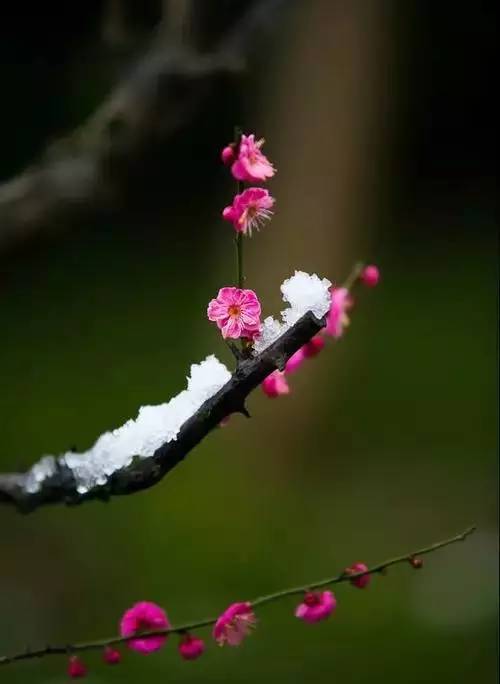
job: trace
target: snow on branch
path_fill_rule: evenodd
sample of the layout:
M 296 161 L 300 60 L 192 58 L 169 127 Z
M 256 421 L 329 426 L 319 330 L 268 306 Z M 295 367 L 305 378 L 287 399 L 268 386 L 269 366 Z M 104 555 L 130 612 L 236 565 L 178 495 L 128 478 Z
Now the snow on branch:
M 225 418 L 236 412 L 248 415 L 245 403 L 247 396 L 276 369 L 283 369 L 288 359 L 324 327 L 331 300 L 330 281 L 298 271 L 282 284 L 283 299 L 290 304 L 282 313 L 282 323 L 277 323 L 280 335 L 269 339 L 265 331 L 259 346 L 250 358 L 240 359 L 233 376 L 224 365 L 211 355 L 199 364 L 192 365 L 186 389 L 165 404 L 141 407 L 136 419 L 127 421 L 124 425 L 100 436 L 92 448 L 82 454 L 69 452 L 57 456 L 44 456 L 25 473 L 0 474 L 0 503 L 14 504 L 21 512 L 29 512 L 45 504 L 54 503 L 78 504 L 91 499 L 107 500 L 112 496 L 129 494 L 153 486 L 184 458 L 201 440 Z

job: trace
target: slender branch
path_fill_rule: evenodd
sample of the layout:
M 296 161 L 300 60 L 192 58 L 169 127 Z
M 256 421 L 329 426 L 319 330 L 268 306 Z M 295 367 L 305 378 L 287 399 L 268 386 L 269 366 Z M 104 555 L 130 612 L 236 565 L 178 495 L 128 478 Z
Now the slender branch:
M 244 236 L 241 232 L 237 232 L 235 239 L 237 262 L 237 284 L 238 288 L 243 289 L 245 284 L 243 257 L 243 240 Z M 239 149 L 242 134 L 241 130 L 237 125 L 234 130 L 234 138 L 235 150 Z M 236 194 L 239 195 L 243 192 L 243 184 L 241 180 L 236 180 Z
M 231 378 L 221 390 L 203 404 L 182 426 L 176 439 L 165 443 L 149 458 L 137 459 L 129 466 L 116 471 L 109 477 L 105 485 L 96 487 L 83 494 L 78 494 L 72 470 L 66 465 L 59 462 L 57 472 L 43 480 L 38 491 L 30 493 L 23 484 L 23 474 L 0 474 L 0 503 L 14 504 L 20 512 L 30 512 L 44 505 L 53 503 L 78 504 L 93 499 L 108 500 L 113 496 L 130 494 L 154 486 L 215 428 L 229 415 L 238 412 L 248 416 L 245 402 L 248 395 L 276 368 L 282 368 L 290 357 L 324 327 L 326 319 L 318 319 L 309 311 L 272 344 L 257 356 L 238 360 L 238 366 Z
M 309 591 L 349 581 L 358 577 L 380 573 L 395 565 L 407 562 L 411 562 L 414 558 L 429 554 L 452 544 L 463 541 L 476 530 L 475 526 L 471 526 L 461 533 L 445 540 L 437 542 L 418 550 L 398 556 L 374 565 L 364 572 L 350 573 L 344 571 L 332 577 L 279 591 L 256 598 L 249 603 L 254 608 L 266 605 L 291 596 L 301 595 Z M 116 645 L 126 643 L 136 637 L 113 637 L 71 644 L 52 646 L 48 645 L 37 650 L 26 650 L 13 655 L 0 657 L 0 665 L 6 665 L 19 661 L 45 657 L 53 655 L 65 655 L 79 652 L 102 649 L 106 646 Z M 141 632 L 141 637 L 179 634 L 196 630 L 214 625 L 218 617 L 211 617 L 161 630 Z
M 237 276 L 238 288 L 243 289 L 245 285 L 245 278 L 243 268 L 243 233 L 238 232 L 235 239 L 237 256 Z
M 345 289 L 350 290 L 356 282 L 360 276 L 363 270 L 364 266 L 364 262 L 357 262 L 352 269 L 350 273 L 342 285 Z

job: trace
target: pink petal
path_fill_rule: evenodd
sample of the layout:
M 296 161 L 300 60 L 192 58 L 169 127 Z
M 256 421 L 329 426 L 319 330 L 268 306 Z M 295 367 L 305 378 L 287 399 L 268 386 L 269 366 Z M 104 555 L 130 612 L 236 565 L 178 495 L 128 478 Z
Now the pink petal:
M 230 317 L 227 321 L 225 325 L 221 328 L 222 334 L 224 338 L 231 338 L 236 339 L 241 337 L 242 333 L 242 325 L 239 319 L 234 317 Z
M 209 304 L 207 310 L 207 315 L 208 319 L 212 321 L 216 321 L 219 319 L 228 317 L 228 305 L 217 300 L 213 299 Z

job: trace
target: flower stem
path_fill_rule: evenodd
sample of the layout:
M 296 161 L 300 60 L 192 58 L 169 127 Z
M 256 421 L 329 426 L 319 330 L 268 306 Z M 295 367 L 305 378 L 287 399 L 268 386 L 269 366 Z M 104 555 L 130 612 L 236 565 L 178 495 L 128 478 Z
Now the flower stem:
M 238 232 L 235 240 L 237 255 L 237 287 L 243 290 L 245 281 L 243 255 L 243 233 Z M 240 140 L 241 142 L 242 131 L 239 126 L 235 126 L 234 131 L 235 150 L 239 150 Z M 243 182 L 238 180 L 236 181 L 236 192 L 239 196 L 243 191 Z
M 351 272 L 348 276 L 346 280 L 343 284 L 343 287 L 348 290 L 350 290 L 356 282 L 360 275 L 363 270 L 364 266 L 363 262 L 357 262 L 354 266 Z
M 238 288 L 243 289 L 245 280 L 243 268 L 243 233 L 238 233 L 236 238 L 237 260 L 237 276 Z

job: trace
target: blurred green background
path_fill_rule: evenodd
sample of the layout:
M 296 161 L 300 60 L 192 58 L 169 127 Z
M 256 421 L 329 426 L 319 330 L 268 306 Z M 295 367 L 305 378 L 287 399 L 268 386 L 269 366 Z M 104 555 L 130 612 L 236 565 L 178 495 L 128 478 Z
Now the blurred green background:
M 161 653 L 146 657 L 127 652 L 123 665 L 110 669 L 88 654 L 89 682 L 366 682 L 493 682 L 497 658 L 497 241 L 494 214 L 491 91 L 492 4 L 311 1 L 288 3 L 263 40 L 248 75 L 202 104 L 196 118 L 156 150 L 135 200 L 80 226 L 66 225 L 55 235 L 27 240 L 0 254 L 0 467 L 4 472 L 27 467 L 41 454 L 88 448 L 99 434 L 135 415 L 140 404 L 160 403 L 183 388 L 189 365 L 212 353 L 232 363 L 214 327 L 205 320 L 206 304 L 219 287 L 235 280 L 231 229 L 219 219 L 219 211 L 230 199 L 234 187 L 217 157 L 235 122 L 266 137 L 267 152 L 280 171 L 270 187 L 278 203 L 275 219 L 247 245 L 247 283 L 259 292 L 267 315 L 279 309 L 279 283 L 297 267 L 341 282 L 358 257 L 379 264 L 383 279 L 375 291 L 360 291 L 347 334 L 291 379 L 292 395 L 271 402 L 258 391 L 248 401 L 252 420 L 234 417 L 226 428 L 211 435 L 158 486 L 141 494 L 73 509 L 47 508 L 26 516 L 0 506 L 0 654 L 43 644 L 113 635 L 122 611 L 139 599 L 162 604 L 174 624 L 218 613 L 229 603 L 333 574 L 354 561 L 376 562 L 450 536 L 475 522 L 480 530 L 467 542 L 427 557 L 421 573 L 399 565 L 362 592 L 345 585 L 337 586 L 338 611 L 330 621 L 312 627 L 293 618 L 294 598 L 261 609 L 258 631 L 238 649 L 210 648 L 201 660 L 188 664 L 179 659 L 174 636 Z M 104 3 L 92 2 L 68 8 L 53 2 L 27 13 L 8 4 L 2 10 L 0 75 L 5 89 L 0 118 L 2 142 L 1 178 L 7 180 L 26 166 L 50 142 L 91 113 L 114 80 L 116 52 L 98 36 Z M 12 684 L 65 682 L 65 659 L 48 659 L 0 668 L 0 681 Z M 204 2 L 196 30 L 213 32 L 235 18 L 245 2 Z M 127 29 L 142 35 L 158 21 L 159 3 L 125 3 Z M 109 71 L 101 62 L 110 53 Z

